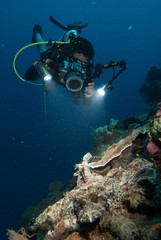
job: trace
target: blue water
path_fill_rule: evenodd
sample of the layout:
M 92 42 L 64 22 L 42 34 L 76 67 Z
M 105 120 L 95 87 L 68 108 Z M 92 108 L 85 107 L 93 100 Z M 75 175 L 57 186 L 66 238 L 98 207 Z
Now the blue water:
M 18 230 L 20 226 L 20 220 L 24 210 L 29 206 L 34 205 L 48 194 L 48 185 L 55 180 L 62 181 L 67 187 L 74 172 L 74 165 L 79 162 L 92 145 L 91 128 L 107 125 L 112 117 L 121 121 L 126 115 L 132 116 L 143 111 L 145 107 L 139 94 L 139 89 L 145 80 L 150 65 L 157 65 L 161 60 L 161 4 L 160 0 L 126 0 L 122 1 L 118 0 L 84 0 L 76 1 L 30 0 L 26 1 L 18 0 L 0 0 L 0 23 L 1 29 L 0 48 L 1 64 L 0 109 L 1 113 L 0 122 L 1 129 L 0 178 L 0 239 L 5 240 L 6 228 Z M 50 14 L 64 25 L 78 21 L 88 22 L 89 26 L 82 31 L 82 36 L 89 39 L 95 48 L 95 63 L 107 64 L 111 60 L 117 61 L 126 60 L 128 69 L 113 83 L 114 90 L 101 100 L 94 99 L 93 105 L 89 107 L 72 105 L 70 94 L 62 87 L 53 88 L 47 96 L 47 124 L 44 123 L 44 97 L 42 88 L 29 85 L 18 79 L 13 70 L 12 63 L 15 54 L 22 47 L 30 43 L 34 24 L 38 23 L 42 26 L 44 39 L 48 41 L 49 39 L 56 40 L 65 32 L 49 21 Z M 17 68 L 22 77 L 29 66 L 38 59 L 39 55 L 35 47 L 22 52 L 17 61 Z M 106 69 L 101 77 L 95 81 L 97 86 L 107 82 L 111 77 L 111 71 Z

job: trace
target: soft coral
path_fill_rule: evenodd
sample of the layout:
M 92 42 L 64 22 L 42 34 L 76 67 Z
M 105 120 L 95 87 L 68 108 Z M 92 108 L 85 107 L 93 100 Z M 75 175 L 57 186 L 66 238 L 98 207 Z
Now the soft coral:
M 150 139 L 149 140 L 149 141 L 147 145 L 147 148 L 148 152 L 153 154 L 156 153 L 159 149 L 157 145 Z

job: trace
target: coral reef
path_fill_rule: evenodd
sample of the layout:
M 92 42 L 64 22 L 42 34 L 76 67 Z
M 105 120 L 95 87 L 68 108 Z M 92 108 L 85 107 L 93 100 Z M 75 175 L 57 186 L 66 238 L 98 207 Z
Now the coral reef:
M 138 239 L 159 239 L 161 232 L 161 219 L 159 218 L 161 213 L 161 183 L 157 173 L 157 165 L 149 159 L 143 157 L 142 152 L 136 153 L 137 144 L 145 142 L 137 140 L 147 138 L 147 132 L 150 126 L 146 124 L 135 129 L 126 137 L 113 145 L 107 149 L 105 154 L 101 160 L 96 162 L 91 153 L 87 153 L 80 164 L 76 164 L 77 172 L 74 174 L 77 179 L 77 186 L 73 189 L 65 194 L 63 198 L 56 203 L 48 207 L 36 220 L 31 227 L 32 233 L 39 233 L 44 240 L 63 239 L 83 239 L 119 239 L 123 240 Z M 106 174 L 102 174 L 101 169 L 107 169 Z M 148 152 L 145 147 L 141 147 L 144 151 Z M 129 149 L 130 154 L 124 153 Z M 131 151 L 135 146 L 135 152 Z M 109 168 L 109 162 L 112 163 Z
M 31 227 L 32 231 L 40 234 L 45 239 L 107 239 L 148 239 L 150 240 L 154 230 L 152 230 L 153 224 L 150 223 L 154 218 L 160 216 L 161 204 L 161 193 L 160 189 L 161 185 L 157 177 L 154 163 L 142 158 L 138 157 L 124 167 L 120 167 L 112 168 L 104 177 L 92 171 L 88 163 L 91 158 L 90 152 L 84 156 L 82 163 L 77 165 L 78 170 L 76 174 L 79 177 L 78 186 L 71 191 L 66 193 L 63 199 L 51 206 L 50 206 L 37 218 L 35 223 Z M 151 190 L 153 195 L 153 200 L 150 195 Z M 158 233 L 160 230 L 160 225 L 158 225 Z M 158 222 L 154 224 L 161 224 Z
M 118 131 L 121 127 L 116 120 L 110 123 L 110 128 L 106 126 L 100 134 L 108 135 L 107 129 L 113 133 L 117 130 L 116 138 L 113 143 L 109 139 L 110 144 L 99 143 L 103 147 L 98 158 L 94 153 L 98 152 L 98 145 L 94 146 L 97 150 L 93 149 L 84 156 L 81 162 L 75 166 L 77 170 L 74 175 L 76 179 L 76 185 L 69 189 L 59 201 L 52 203 L 42 212 L 33 221 L 30 228 L 30 234 L 37 234 L 42 240 L 72 240 L 76 239 L 83 240 L 102 240 L 104 239 L 113 240 L 117 239 L 122 240 L 135 240 L 139 239 L 154 240 L 161 239 L 161 149 L 159 144 L 158 129 L 157 132 L 157 139 L 154 140 L 153 130 L 155 119 L 160 119 L 160 112 L 157 112 L 155 116 L 150 119 L 150 124 L 146 122 L 140 126 L 138 123 L 125 130 L 126 134 L 118 138 Z M 157 151 L 149 151 L 149 141 L 157 141 Z M 159 126 L 161 122 L 157 122 Z

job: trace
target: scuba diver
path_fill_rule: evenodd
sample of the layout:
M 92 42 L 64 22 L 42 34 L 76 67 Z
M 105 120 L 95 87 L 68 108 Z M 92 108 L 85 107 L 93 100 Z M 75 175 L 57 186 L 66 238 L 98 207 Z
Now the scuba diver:
M 44 97 L 47 94 L 51 87 L 54 81 L 57 85 L 61 85 L 74 96 L 73 104 L 79 105 L 82 98 L 85 105 L 89 106 L 92 102 L 92 98 L 94 94 L 95 90 L 94 85 L 95 87 L 94 80 L 100 77 L 104 69 L 113 68 L 113 76 L 111 80 L 106 83 L 97 91 L 99 95 L 103 96 L 107 92 L 113 89 L 112 84 L 115 79 L 126 69 L 126 61 L 115 62 L 111 61 L 107 64 L 96 64 L 94 67 L 93 60 L 94 54 L 94 50 L 92 44 L 86 39 L 81 37 L 81 29 L 87 26 L 87 23 L 77 22 L 72 24 L 68 24 L 67 27 L 64 26 L 58 22 L 51 16 L 48 18 L 56 25 L 65 31 L 65 33 L 57 42 L 50 40 L 47 42 L 43 40 L 41 25 L 37 24 L 33 27 L 32 44 L 25 46 L 18 51 L 14 58 L 13 64 L 14 70 L 18 77 L 24 82 L 34 85 L 39 86 L 43 86 L 44 90 Z M 40 59 L 34 63 L 31 67 L 28 68 L 25 74 L 25 79 L 22 78 L 18 73 L 16 69 L 16 61 L 17 57 L 23 50 L 27 48 L 36 45 L 40 54 Z M 40 78 L 44 81 L 41 83 L 35 83 L 35 80 L 39 79 Z M 116 74 L 115 69 L 117 66 L 119 69 Z
M 51 86 L 52 81 L 56 83 L 65 87 L 74 97 L 73 104 L 79 105 L 81 98 L 82 98 L 85 105 L 90 105 L 92 101 L 92 97 L 94 92 L 94 84 L 93 80 L 89 66 L 91 60 L 93 63 L 94 50 L 92 45 L 87 39 L 80 37 L 81 29 L 87 26 L 87 23 L 84 24 L 80 22 L 76 23 L 68 24 L 67 28 L 61 25 L 66 32 L 57 42 L 64 42 L 64 44 L 50 43 L 47 45 L 51 47 L 47 49 L 45 44 L 36 45 L 40 54 L 40 60 L 26 70 L 25 76 L 26 80 L 34 81 L 38 79 L 43 76 L 44 79 L 52 80 L 47 82 L 44 86 L 45 91 L 47 94 Z M 44 42 L 43 37 L 41 26 L 37 23 L 33 28 L 32 43 L 39 42 Z M 55 19 L 51 17 L 50 18 L 51 21 L 60 26 L 58 22 L 55 23 Z

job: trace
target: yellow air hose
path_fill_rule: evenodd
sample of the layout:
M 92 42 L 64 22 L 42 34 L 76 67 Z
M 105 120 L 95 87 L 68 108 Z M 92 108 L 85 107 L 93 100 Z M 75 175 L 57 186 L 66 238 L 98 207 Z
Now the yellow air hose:
M 37 45 L 42 44 L 48 44 L 48 42 L 46 41 L 44 42 L 39 42 L 30 44 L 25 46 L 18 51 L 15 56 L 13 61 L 13 65 L 14 71 L 20 80 L 21 80 L 26 83 L 37 86 L 44 86 L 44 83 L 40 84 L 34 83 L 26 80 L 21 77 L 18 73 L 16 69 L 16 61 L 18 56 L 21 52 L 27 48 Z M 46 122 L 46 95 L 44 92 L 44 97 L 45 113 L 45 124 Z M 69 42 L 58 42 L 52 41 L 52 43 L 61 44 L 69 44 Z
M 16 69 L 16 61 L 19 54 L 25 49 L 36 45 L 43 44 L 48 44 L 48 42 L 46 41 L 44 42 L 39 42 L 30 44 L 25 46 L 18 51 L 15 56 L 13 61 L 13 65 L 14 71 L 20 80 L 21 80 L 26 83 L 37 86 L 44 86 L 44 84 L 39 84 L 28 81 L 22 78 L 18 73 Z M 69 42 L 58 42 L 52 41 L 52 43 L 61 44 L 69 44 Z

